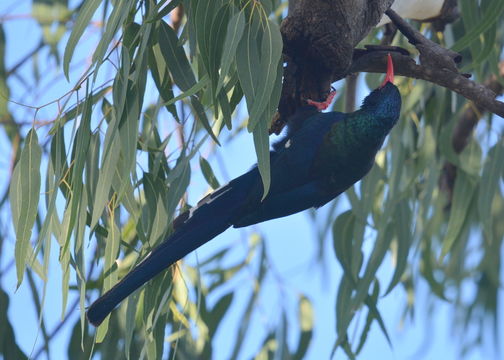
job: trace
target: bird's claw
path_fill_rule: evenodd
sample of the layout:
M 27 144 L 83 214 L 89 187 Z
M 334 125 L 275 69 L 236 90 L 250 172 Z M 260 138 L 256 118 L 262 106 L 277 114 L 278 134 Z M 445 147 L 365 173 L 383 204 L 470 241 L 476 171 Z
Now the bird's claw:
M 316 107 L 318 111 L 326 110 L 331 103 L 336 94 L 336 91 L 333 87 L 331 91 L 324 102 L 320 102 L 309 99 L 306 100 L 307 104 Z

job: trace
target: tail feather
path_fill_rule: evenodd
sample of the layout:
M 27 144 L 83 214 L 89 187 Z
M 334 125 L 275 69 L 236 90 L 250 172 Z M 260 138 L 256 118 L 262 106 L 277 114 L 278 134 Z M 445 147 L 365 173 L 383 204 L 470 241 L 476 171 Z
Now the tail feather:
M 214 192 L 200 202 L 197 207 L 191 210 L 190 214 L 181 225 L 177 225 L 175 232 L 157 247 L 119 282 L 90 306 L 87 312 L 87 318 L 91 324 L 98 326 L 119 303 L 142 285 L 157 275 L 175 262 L 221 233 L 229 227 L 238 210 L 243 206 L 244 201 L 247 197 L 251 182 L 255 176 L 249 172 Z

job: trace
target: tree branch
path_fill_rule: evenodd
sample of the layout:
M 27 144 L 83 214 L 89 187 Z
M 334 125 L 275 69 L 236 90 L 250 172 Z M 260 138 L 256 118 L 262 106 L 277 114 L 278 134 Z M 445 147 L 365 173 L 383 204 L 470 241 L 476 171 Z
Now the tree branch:
M 289 6 L 289 16 L 282 22 L 281 29 L 283 41 L 283 51 L 285 64 L 283 88 L 277 114 L 269 132 L 278 133 L 291 115 L 302 105 L 306 99 L 324 100 L 330 91 L 330 86 L 332 79 L 345 77 L 352 62 L 352 54 L 355 47 L 379 21 L 384 12 L 394 0 L 353 1 L 355 0 L 297 0 L 295 6 Z
M 478 106 L 504 118 L 504 103 L 496 99 L 496 94 L 491 88 L 468 79 L 470 75 L 458 73 L 457 65 L 461 60 L 460 54 L 445 48 L 426 38 L 390 9 L 385 12 L 401 32 L 420 52 L 420 65 L 414 61 L 406 50 L 382 48 L 353 49 L 379 20 L 382 14 L 390 5 L 391 0 L 378 0 L 371 2 L 357 2 L 346 0 L 337 0 L 330 2 L 322 0 L 298 0 L 296 6 L 282 24 L 281 28 L 284 44 L 284 60 L 287 64 L 284 70 L 284 81 L 278 110 L 269 132 L 279 133 L 289 117 L 303 104 L 305 99 L 323 100 L 329 92 L 331 83 L 340 79 L 351 73 L 362 72 L 373 72 L 384 73 L 386 69 L 386 53 L 392 52 L 395 70 L 398 75 L 425 80 L 447 88 L 474 102 Z M 450 15 L 457 15 L 456 4 L 451 1 Z
M 500 101 L 496 100 L 496 93 L 484 85 L 475 82 L 467 78 L 462 74 L 444 68 L 419 65 L 409 56 L 396 52 L 391 53 L 394 63 L 394 69 L 396 74 L 412 78 L 425 80 L 447 88 L 461 95 L 487 110 L 504 118 L 504 103 Z M 386 72 L 386 51 L 369 51 L 363 50 L 356 53 L 356 57 L 350 69 L 350 72 L 371 72 L 382 73 Z
M 409 42 L 417 48 L 420 54 L 420 63 L 425 66 L 430 67 L 440 67 L 448 69 L 458 73 L 457 65 L 462 59 L 461 55 L 451 50 L 447 49 L 432 41 L 426 38 L 419 32 L 411 26 L 395 12 L 390 8 L 385 12 L 400 32 L 407 38 Z

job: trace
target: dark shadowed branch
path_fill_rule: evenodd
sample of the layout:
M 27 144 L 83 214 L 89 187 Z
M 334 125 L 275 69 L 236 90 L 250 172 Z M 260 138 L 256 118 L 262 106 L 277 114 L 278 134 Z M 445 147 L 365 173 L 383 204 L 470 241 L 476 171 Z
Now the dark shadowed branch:
M 395 74 L 412 78 L 425 80 L 449 89 L 461 95 L 477 104 L 483 108 L 504 118 L 504 103 L 500 101 L 496 100 L 496 93 L 486 86 L 475 82 L 469 79 L 462 74 L 445 68 L 430 66 L 419 65 L 409 56 L 396 52 L 392 53 L 394 64 Z M 386 70 L 386 51 L 368 51 L 364 50 L 356 53 L 356 57 L 350 69 L 350 72 L 371 72 L 384 73 Z
M 284 21 L 281 28 L 284 44 L 284 51 L 286 66 L 284 72 L 284 80 L 278 114 L 276 115 L 271 128 L 271 133 L 279 133 L 286 121 L 306 99 L 323 100 L 330 91 L 330 84 L 352 73 L 359 72 L 373 72 L 384 73 L 386 69 L 386 51 L 371 49 L 353 49 L 357 44 L 378 21 L 391 2 L 385 0 L 368 3 L 359 7 L 353 1 L 339 0 L 329 4 L 323 0 L 311 1 L 299 0 L 293 11 Z M 447 88 L 465 97 L 484 109 L 504 117 L 504 104 L 496 99 L 496 93 L 491 88 L 468 79 L 468 75 L 459 73 L 457 67 L 461 59 L 460 55 L 426 38 L 411 26 L 392 10 L 388 9 L 386 13 L 401 32 L 419 51 L 420 64 L 416 63 L 412 57 L 403 52 L 394 52 L 393 57 L 396 73 L 403 76 L 425 80 Z M 456 6 L 449 9 L 447 19 L 452 20 L 458 13 Z M 347 32 L 350 27 L 352 32 Z
M 445 48 L 426 38 L 411 26 L 392 10 L 388 9 L 386 13 L 401 33 L 416 47 L 420 54 L 420 64 L 416 63 L 410 56 L 394 53 L 394 64 L 396 73 L 407 77 L 425 80 L 447 88 L 459 94 L 472 101 L 480 107 L 498 115 L 504 118 L 504 103 L 496 99 L 496 92 L 486 84 L 479 84 L 469 79 L 466 74 L 460 74 L 456 66 L 461 60 L 460 54 Z M 354 72 L 364 71 L 369 72 L 386 72 L 384 52 L 363 51 L 355 58 L 349 71 Z
M 393 0 L 377 0 L 370 2 L 347 0 L 328 1 L 320 0 L 298 0 L 295 6 L 290 7 L 289 15 L 282 23 L 281 28 L 284 58 L 286 64 L 281 98 L 278 109 L 279 114 L 275 118 L 271 128 L 271 132 L 279 133 L 286 121 L 306 99 L 323 100 L 329 94 L 331 82 L 334 78 L 340 79 L 345 77 L 352 62 L 352 54 L 355 47 L 379 21 L 385 11 L 391 4 Z

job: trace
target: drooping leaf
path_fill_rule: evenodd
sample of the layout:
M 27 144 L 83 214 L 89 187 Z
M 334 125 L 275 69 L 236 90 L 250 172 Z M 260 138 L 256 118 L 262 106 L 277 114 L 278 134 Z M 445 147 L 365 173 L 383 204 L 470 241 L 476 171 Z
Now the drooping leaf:
M 196 84 L 194 74 L 190 66 L 183 48 L 179 43 L 176 35 L 173 29 L 163 21 L 160 23 L 159 36 L 159 43 L 160 49 L 176 85 L 183 91 L 187 91 Z
M 118 280 L 116 259 L 119 250 L 120 238 L 120 230 L 115 224 L 113 216 L 110 216 L 111 226 L 108 236 L 105 240 L 106 246 L 105 245 L 104 264 L 103 294 L 104 293 L 113 287 Z M 108 331 L 110 315 L 108 316 L 97 329 L 96 342 L 101 343 Z
M 478 204 L 478 208 L 479 218 L 483 225 L 486 236 L 490 239 L 492 238 L 492 215 L 491 213 L 492 205 L 496 191 L 498 191 L 499 179 L 504 170 L 504 141 L 501 139 L 490 151 L 488 155 L 487 160 L 484 166 L 479 187 Z
M 106 133 L 113 137 L 110 149 L 102 158 L 102 165 L 100 169 L 94 197 L 94 202 L 91 222 L 90 227 L 94 228 L 102 214 L 105 207 L 109 199 L 109 192 L 111 188 L 113 178 L 116 168 L 120 152 L 120 140 L 118 136 Z
M 84 3 L 78 14 L 78 16 L 75 22 L 71 33 L 66 45 L 64 54 L 63 63 L 63 70 L 65 75 L 69 80 L 69 68 L 70 62 L 73 56 L 77 44 L 84 33 L 93 15 L 102 1 L 100 0 L 88 0 L 84 2 Z
M 105 30 L 93 54 L 92 58 L 93 64 L 96 64 L 94 75 L 95 80 L 98 73 L 98 69 L 104 60 L 106 52 L 112 42 L 112 40 L 121 27 L 125 22 L 130 13 L 131 9 L 135 6 L 135 0 L 123 0 L 119 3 L 115 3 L 112 11 L 107 20 Z
M 475 186 L 474 180 L 469 175 L 462 171 L 458 171 L 454 189 L 451 210 L 448 225 L 444 239 L 441 254 L 441 260 L 446 256 L 453 246 L 459 235 L 468 212 L 469 206 L 473 197 Z
M 333 224 L 333 247 L 337 258 L 346 274 L 350 278 L 354 277 L 353 276 L 351 264 L 352 264 L 354 226 L 356 221 L 354 213 L 350 209 L 337 217 Z
M 204 177 L 207 182 L 214 190 L 220 187 L 220 185 L 210 165 L 206 159 L 200 156 L 199 161 L 200 167 L 202 171 Z
M 267 124 L 263 120 L 255 127 L 253 131 L 253 135 L 255 150 L 257 155 L 258 163 L 257 163 L 259 171 L 260 172 L 263 185 L 263 193 L 262 198 L 264 199 L 268 194 L 271 182 L 270 169 L 269 137 L 268 128 Z
M 182 0 L 171 0 L 168 4 L 167 3 L 162 1 L 157 4 L 155 10 L 159 11 L 155 17 L 151 20 L 148 19 L 148 21 L 152 21 L 152 22 L 160 20 L 167 15 L 178 6 L 181 4 Z M 163 7 L 161 6 L 166 5 Z
M 35 130 L 31 129 L 27 135 L 25 140 L 25 144 L 19 160 L 14 169 L 10 184 L 9 195 L 13 222 L 16 234 L 15 257 L 16 261 L 17 287 L 19 287 L 22 281 L 26 263 L 30 250 L 30 242 L 32 231 L 38 211 L 38 205 L 40 194 L 40 167 L 42 151 L 38 142 L 38 138 Z
M 459 51 L 465 48 L 473 41 L 477 38 L 484 32 L 490 28 L 501 16 L 504 11 L 504 2 L 500 1 L 493 1 L 482 17 L 482 21 L 476 26 L 471 29 L 451 47 L 453 51 Z
M 268 20 L 264 26 L 263 31 L 260 52 L 260 67 L 256 71 L 257 80 L 256 89 L 253 105 L 249 110 L 250 117 L 248 127 L 249 131 L 253 129 L 260 118 L 260 116 L 265 110 L 268 104 L 275 85 L 278 81 L 277 77 L 278 65 L 280 61 L 282 53 L 282 39 L 278 25 L 272 21 Z M 278 105 L 274 104 L 275 108 Z
M 394 224 L 395 228 L 397 243 L 397 251 L 395 257 L 395 268 L 393 276 L 389 286 L 385 293 L 388 294 L 400 280 L 405 270 L 408 263 L 408 257 L 412 241 L 411 227 L 412 221 L 412 214 L 408 204 L 407 200 L 402 200 L 396 207 Z
M 314 326 L 314 311 L 313 306 L 309 299 L 304 296 L 300 298 L 298 305 L 298 314 L 301 332 L 299 340 L 297 349 L 292 358 L 296 360 L 304 359 L 309 346 L 312 339 Z
M 220 143 L 210 124 L 204 108 L 203 106 L 197 97 L 193 96 L 191 96 L 191 105 L 194 111 L 196 119 L 197 119 L 199 123 L 201 123 L 207 132 L 215 142 L 219 145 L 220 145 Z
M 224 42 L 223 54 L 226 55 L 222 57 L 221 68 L 219 79 L 217 86 L 216 93 L 220 93 L 219 92 L 224 83 L 224 80 L 228 74 L 233 59 L 236 55 L 236 51 L 239 43 L 243 34 L 245 27 L 245 14 L 241 11 L 237 11 L 231 18 L 228 24 L 226 35 Z

